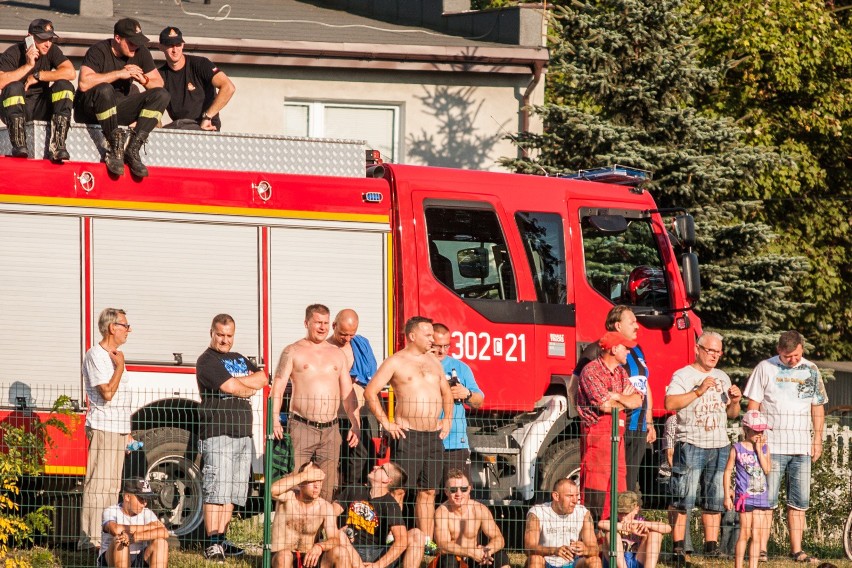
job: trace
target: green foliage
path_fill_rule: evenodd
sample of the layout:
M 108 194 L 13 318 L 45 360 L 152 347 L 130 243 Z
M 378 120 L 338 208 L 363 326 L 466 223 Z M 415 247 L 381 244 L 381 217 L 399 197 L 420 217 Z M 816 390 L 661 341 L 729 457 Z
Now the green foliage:
M 654 171 L 654 180 L 647 186 L 661 207 L 682 206 L 694 212 L 700 237 L 698 250 L 702 263 L 703 294 L 698 311 L 706 327 L 725 334 L 728 364 L 749 366 L 775 349 L 763 349 L 774 330 L 788 322 L 791 314 L 802 314 L 808 306 L 790 292 L 810 266 L 803 256 L 791 255 L 777 245 L 777 237 L 762 215 L 765 180 L 779 170 L 794 168 L 794 160 L 775 149 L 746 142 L 747 134 L 733 120 L 703 109 L 716 91 L 724 67 L 701 60 L 699 47 L 691 34 L 697 25 L 693 9 L 680 0 L 580 0 L 553 7 L 551 31 L 551 61 L 548 72 L 545 104 L 534 109 L 544 122 L 544 133 L 519 133 L 517 141 L 530 157 L 503 160 L 503 164 L 524 173 L 559 172 L 619 163 Z
M 807 257 L 811 268 L 793 282 L 789 295 L 809 304 L 808 310 L 791 314 L 784 324 L 801 329 L 815 346 L 815 357 L 852 357 L 852 301 L 852 231 L 849 204 L 852 199 L 852 35 L 849 3 L 800 0 L 776 0 L 756 4 L 750 0 L 692 0 L 692 10 L 697 14 L 696 31 L 706 63 L 725 67 L 725 77 L 705 108 L 736 119 L 751 143 L 777 147 L 787 160 L 758 181 L 759 197 L 766 200 L 759 217 L 779 236 L 779 247 Z
M 0 425 L 0 434 L 2 434 L 2 451 L 0 451 L 0 559 L 4 559 L 6 566 L 30 566 L 28 557 L 13 557 L 8 554 L 10 548 L 18 548 L 22 543 L 32 542 L 32 538 L 35 533 L 46 531 L 50 526 L 49 514 L 52 508 L 43 506 L 34 511 L 22 516 L 16 498 L 19 494 L 18 482 L 22 476 L 36 476 L 42 474 L 47 451 L 55 446 L 50 434 L 50 429 L 55 429 L 65 435 L 69 434 L 69 427 L 60 419 L 60 415 L 70 416 L 72 421 L 77 419 L 71 409 L 69 397 L 62 395 L 54 404 L 47 420 L 43 422 L 25 410 L 12 415 L 18 420 L 8 420 Z

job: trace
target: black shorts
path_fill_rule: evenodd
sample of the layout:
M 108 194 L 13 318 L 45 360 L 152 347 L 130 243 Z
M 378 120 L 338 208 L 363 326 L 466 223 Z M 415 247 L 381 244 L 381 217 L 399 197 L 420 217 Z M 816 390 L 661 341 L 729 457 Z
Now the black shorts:
M 485 568 L 499 568 L 510 565 L 509 558 L 504 548 L 493 555 L 493 564 L 478 564 L 472 558 L 466 557 L 461 557 L 468 568 L 480 567 Z M 459 557 L 447 554 L 441 554 L 436 559 L 435 568 L 460 568 Z
M 443 467 L 442 482 L 446 479 L 448 472 L 452 469 L 458 469 L 465 473 L 468 479 L 471 480 L 471 451 L 468 449 L 463 449 L 444 450 L 443 457 Z
M 405 469 L 408 475 L 408 481 L 410 488 L 418 487 L 422 489 L 438 489 L 441 485 L 441 479 L 444 449 L 438 431 L 428 432 L 412 430 L 406 430 L 404 438 L 393 440 L 391 448 L 391 459 Z

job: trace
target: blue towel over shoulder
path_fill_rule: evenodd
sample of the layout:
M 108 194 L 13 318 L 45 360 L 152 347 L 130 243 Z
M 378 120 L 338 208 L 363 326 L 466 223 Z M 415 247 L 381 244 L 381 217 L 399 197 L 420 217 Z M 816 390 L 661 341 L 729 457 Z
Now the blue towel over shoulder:
M 354 357 L 353 365 L 349 373 L 359 385 L 365 386 L 376 372 L 377 368 L 377 363 L 373 351 L 367 338 L 356 334 L 350 341 Z

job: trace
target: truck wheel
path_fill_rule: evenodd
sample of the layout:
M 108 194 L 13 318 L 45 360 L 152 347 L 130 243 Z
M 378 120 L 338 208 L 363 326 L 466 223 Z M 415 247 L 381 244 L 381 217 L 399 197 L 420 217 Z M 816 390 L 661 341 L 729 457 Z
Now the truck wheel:
M 175 428 L 158 428 L 142 432 L 138 437 L 144 444 L 147 477 L 152 489 L 159 496 L 149 505 L 167 529 L 183 540 L 192 540 L 202 528 L 203 514 L 202 476 L 200 466 L 201 455 L 195 449 L 195 438 L 186 430 Z
M 571 478 L 580 485 L 580 441 L 576 439 L 566 439 L 558 442 L 549 447 L 540 462 L 541 466 L 541 490 L 548 500 L 554 484 L 559 478 Z

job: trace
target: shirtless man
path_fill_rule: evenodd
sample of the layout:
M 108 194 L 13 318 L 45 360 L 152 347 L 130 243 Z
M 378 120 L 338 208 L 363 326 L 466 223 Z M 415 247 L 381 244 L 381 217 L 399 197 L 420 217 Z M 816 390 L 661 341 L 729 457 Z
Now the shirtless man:
M 288 422 L 293 446 L 294 464 L 297 469 L 307 461 L 314 461 L 325 474 L 321 497 L 330 502 L 337 482 L 337 472 L 342 439 L 338 426 L 338 411 L 341 401 L 352 426 L 347 436 L 349 447 L 357 446 L 360 423 L 356 412 L 357 404 L 348 373 L 346 358 L 342 350 L 326 341 L 329 329 L 329 310 L 325 305 L 313 304 L 306 308 L 305 325 L 307 332 L 306 337 L 288 346 L 283 350 L 274 378 L 272 390 L 273 404 L 273 416 L 279 416 L 285 391 L 289 380 L 293 383 Z M 276 421 L 273 432 L 276 439 L 283 439 L 283 426 Z
M 277 501 L 276 510 L 272 528 L 272 568 L 313 568 L 317 566 L 326 568 L 335 564 L 332 556 L 323 554 L 339 546 L 339 537 L 332 504 L 319 496 L 326 476 L 321 469 L 309 460 L 296 471 L 276 481 L 271 488 L 272 498 Z M 317 542 L 317 536 L 321 526 L 325 531 L 326 539 Z
M 416 524 L 429 544 L 433 533 L 435 502 L 435 491 L 441 480 L 443 452 L 442 440 L 449 434 L 454 403 L 451 390 L 440 363 L 430 352 L 433 341 L 432 320 L 417 315 L 406 322 L 404 330 L 407 342 L 406 347 L 385 360 L 365 389 L 365 402 L 394 442 L 392 449 L 393 459 L 408 471 L 410 483 L 419 485 L 415 507 Z M 379 400 L 379 393 L 388 383 L 393 389 L 395 398 L 394 423 L 390 421 Z M 444 418 L 440 418 L 442 410 Z
M 374 429 L 364 403 L 364 389 L 376 371 L 376 361 L 370 344 L 366 337 L 357 334 L 359 323 L 358 313 L 351 309 L 342 309 L 336 316 L 332 324 L 332 333 L 327 342 L 341 349 L 346 357 L 347 363 L 347 371 L 351 379 L 357 402 L 356 412 L 359 416 L 361 423 L 361 429 L 359 433 L 359 443 L 354 447 L 342 446 L 341 474 L 343 487 L 351 487 L 363 485 L 367 480 L 367 474 L 370 470 L 370 449 Z
M 448 473 L 445 483 L 446 502 L 439 506 L 435 515 L 435 539 L 439 549 L 436 568 L 459 568 L 459 557 L 465 559 L 467 566 L 490 566 L 501 568 L 509 566 L 509 560 L 504 548 L 504 539 L 491 513 L 485 505 L 470 499 L 471 484 L 465 473 L 458 469 L 452 469 Z M 480 532 L 489 539 L 485 545 L 478 545 Z

